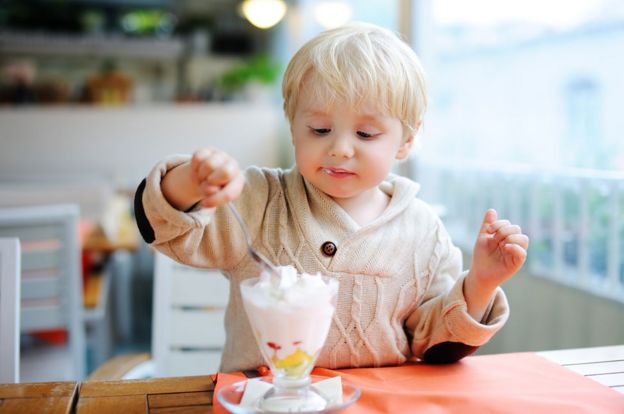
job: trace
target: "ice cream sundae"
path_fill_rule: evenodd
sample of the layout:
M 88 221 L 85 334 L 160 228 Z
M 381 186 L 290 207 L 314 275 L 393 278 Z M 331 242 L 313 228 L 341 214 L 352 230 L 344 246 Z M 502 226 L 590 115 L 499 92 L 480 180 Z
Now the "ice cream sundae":
M 268 276 L 246 280 L 241 283 L 241 292 L 245 309 L 254 334 L 264 358 L 271 369 L 275 388 L 264 398 L 282 399 L 290 399 L 300 401 L 304 399 L 313 400 L 303 404 L 308 408 L 319 409 L 325 402 L 320 397 L 311 395 L 307 387 L 310 382 L 310 373 L 327 337 L 335 309 L 338 286 L 337 280 L 322 275 L 300 274 L 291 266 L 279 267 L 281 277 L 277 280 L 271 280 Z

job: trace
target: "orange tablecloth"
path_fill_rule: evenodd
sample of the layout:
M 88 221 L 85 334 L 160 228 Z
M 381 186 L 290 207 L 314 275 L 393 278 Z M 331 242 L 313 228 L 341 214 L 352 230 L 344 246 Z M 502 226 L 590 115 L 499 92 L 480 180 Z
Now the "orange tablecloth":
M 355 404 L 343 411 L 346 414 L 389 413 L 477 413 L 531 414 L 546 413 L 624 413 L 624 395 L 619 393 L 532 353 L 505 354 L 468 357 L 455 364 L 445 365 L 410 364 L 394 367 L 336 370 L 315 369 L 313 375 L 330 376 L 341 375 L 344 379 L 357 385 L 362 391 L 361 397 Z M 223 386 L 242 380 L 242 374 L 230 374 L 218 373 L 214 402 L 214 413 L 225 413 L 224 408 L 217 402 L 216 394 Z

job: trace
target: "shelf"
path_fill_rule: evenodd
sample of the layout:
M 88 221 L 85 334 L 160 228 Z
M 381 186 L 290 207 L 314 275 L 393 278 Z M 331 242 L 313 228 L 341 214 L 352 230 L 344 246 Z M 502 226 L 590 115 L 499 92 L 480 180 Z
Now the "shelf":
M 150 59 L 178 59 L 184 51 L 184 44 L 182 40 L 176 38 L 170 39 L 136 39 L 119 36 L 81 36 L 38 34 L 0 33 L 0 54 L 62 55 L 83 57 L 87 56 L 106 57 L 124 57 Z

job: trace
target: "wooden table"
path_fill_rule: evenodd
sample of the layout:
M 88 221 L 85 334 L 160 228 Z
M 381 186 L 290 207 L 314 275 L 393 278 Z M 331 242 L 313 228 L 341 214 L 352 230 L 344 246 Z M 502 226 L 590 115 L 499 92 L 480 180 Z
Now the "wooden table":
M 143 380 L 101 381 L 88 381 L 82 383 L 76 413 L 81 414 L 112 413 L 121 413 L 120 409 L 123 408 L 123 414 L 136 414 L 141 413 L 160 414 L 176 412 L 183 413 L 212 413 L 212 403 L 214 383 L 210 376 L 197 376 L 193 377 L 166 378 Z
M 0 414 L 32 412 L 43 413 L 63 413 L 94 414 L 107 413 L 122 414 L 146 413 L 150 414 L 179 413 L 212 413 L 212 403 L 214 384 L 211 376 L 198 376 L 194 377 L 166 378 L 143 380 L 99 381 L 86 381 L 79 384 L 72 382 L 0 385 Z M 614 346 L 539 352 L 538 354 L 565 367 L 596 381 L 606 385 L 619 392 L 624 393 L 624 346 Z
M 0 414 L 17 413 L 68 414 L 72 413 L 85 414 L 113 413 L 118 414 L 145 414 L 186 413 L 195 414 L 204 413 L 211 414 L 214 383 L 211 376 L 197 376 L 193 377 L 165 378 L 143 380 L 100 381 L 70 382 L 57 382 L 22 384 L 0 384 Z
M 17 384 L 0 384 L 0 413 L 36 413 L 59 414 L 67 414 L 72 413 L 78 398 L 78 388 L 79 384 L 76 382 L 49 382 L 45 383 Z

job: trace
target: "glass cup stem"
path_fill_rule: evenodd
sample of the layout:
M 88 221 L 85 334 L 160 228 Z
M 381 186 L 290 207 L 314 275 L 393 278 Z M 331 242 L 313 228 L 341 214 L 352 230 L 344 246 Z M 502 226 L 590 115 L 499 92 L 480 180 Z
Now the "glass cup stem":
M 294 389 L 307 387 L 311 384 L 311 380 L 309 375 L 299 378 L 294 379 L 286 377 L 273 377 L 273 384 L 277 391 L 284 390 Z

